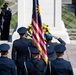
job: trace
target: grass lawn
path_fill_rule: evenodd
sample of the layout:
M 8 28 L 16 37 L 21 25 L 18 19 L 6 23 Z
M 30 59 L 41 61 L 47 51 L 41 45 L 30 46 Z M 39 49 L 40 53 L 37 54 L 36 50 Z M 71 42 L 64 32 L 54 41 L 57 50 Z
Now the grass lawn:
M 69 12 L 66 8 L 62 7 L 62 18 L 64 22 L 66 28 L 69 29 L 76 29 L 76 17 L 73 15 L 71 15 L 73 14 Z

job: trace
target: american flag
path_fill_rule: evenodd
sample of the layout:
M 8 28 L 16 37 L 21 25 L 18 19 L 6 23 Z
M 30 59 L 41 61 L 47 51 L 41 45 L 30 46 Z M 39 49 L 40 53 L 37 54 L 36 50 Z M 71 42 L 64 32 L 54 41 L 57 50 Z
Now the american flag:
M 43 30 L 42 25 L 40 13 L 40 10 L 38 0 L 33 0 L 33 9 L 32 22 L 32 27 L 33 33 L 32 34 L 34 43 L 36 44 L 37 48 L 39 48 L 40 52 L 40 53 L 42 56 L 42 57 L 46 63 L 47 65 L 48 63 L 48 59 L 46 47 L 45 43 Z

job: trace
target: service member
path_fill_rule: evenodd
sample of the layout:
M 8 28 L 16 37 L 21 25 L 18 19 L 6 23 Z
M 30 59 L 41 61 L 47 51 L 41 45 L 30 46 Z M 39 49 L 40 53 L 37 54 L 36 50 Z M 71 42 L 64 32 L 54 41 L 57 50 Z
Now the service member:
M 12 15 L 12 13 L 5 8 L 7 7 L 2 7 L 1 9 L 2 9 L 0 16 L 1 15 L 0 19 L 1 21 L 0 20 L 1 24 L 1 40 L 8 40 L 9 38 L 9 33 L 10 27 L 10 23 Z
M 25 60 L 29 59 L 29 53 L 28 48 L 31 44 L 32 43 L 31 40 L 28 40 L 25 38 L 26 32 L 27 31 L 25 27 L 20 27 L 17 31 L 20 37 L 20 38 L 16 40 L 13 42 L 12 53 L 12 58 L 15 62 L 17 67 L 17 75 L 26 75 L 24 68 L 24 58 Z
M 40 52 L 35 46 L 33 47 L 29 47 L 30 51 L 32 55 L 31 56 L 31 60 L 26 61 L 27 68 L 28 72 L 28 75 L 46 75 L 46 71 L 47 67 L 43 59 L 40 58 L 40 53 L 39 55 Z
M 72 67 L 70 62 L 63 59 L 64 52 L 66 49 L 65 45 L 59 44 L 55 46 L 54 50 L 56 51 L 57 57 L 55 60 L 52 60 L 50 66 L 51 64 L 50 68 L 51 66 L 51 74 L 46 74 L 49 75 L 74 75 L 73 72 Z
M 59 44 L 60 43 L 66 45 L 66 43 L 64 42 L 65 41 L 60 38 L 56 36 L 54 36 L 50 33 L 51 34 L 45 34 L 46 44 L 47 51 L 48 53 L 48 57 L 49 61 L 56 59 L 57 56 L 56 55 L 54 49 L 55 45 Z M 55 42 L 52 42 L 52 40 L 53 38 L 57 40 L 58 40 L 59 43 Z
M 1 44 L 0 47 L 1 52 L 0 63 L 0 75 L 16 75 L 16 73 L 15 64 L 13 60 L 7 57 L 8 51 L 10 47 L 8 44 L 4 43 L 5 44 Z

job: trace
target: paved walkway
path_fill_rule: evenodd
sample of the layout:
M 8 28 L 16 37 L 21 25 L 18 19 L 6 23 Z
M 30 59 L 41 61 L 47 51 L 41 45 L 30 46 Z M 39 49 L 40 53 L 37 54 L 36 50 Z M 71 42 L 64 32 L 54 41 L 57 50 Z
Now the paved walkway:
M 76 75 L 76 43 L 72 44 L 67 44 L 66 47 L 67 49 L 64 56 L 65 59 L 70 61 L 72 65 L 74 73 L 74 75 Z
M 69 60 L 71 63 L 73 68 L 74 74 L 75 75 L 76 75 L 76 40 L 71 40 L 71 44 L 67 44 L 66 47 L 67 49 L 64 55 L 64 59 Z M 11 58 L 11 55 L 12 43 L 5 41 L 0 41 L 0 43 L 4 43 L 5 42 L 9 44 L 10 44 L 10 48 L 9 52 L 8 57 Z

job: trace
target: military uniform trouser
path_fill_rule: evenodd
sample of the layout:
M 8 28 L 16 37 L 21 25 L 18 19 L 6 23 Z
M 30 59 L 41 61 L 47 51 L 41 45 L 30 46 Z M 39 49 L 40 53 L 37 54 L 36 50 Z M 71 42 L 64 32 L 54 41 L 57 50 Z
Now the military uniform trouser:
M 22 58 L 18 58 L 16 62 L 17 70 L 17 75 L 26 75 L 26 71 L 24 65 L 24 57 L 20 57 Z
M 17 68 L 17 75 L 26 75 L 26 73 L 24 69 L 25 68 Z

